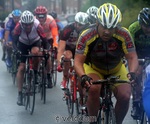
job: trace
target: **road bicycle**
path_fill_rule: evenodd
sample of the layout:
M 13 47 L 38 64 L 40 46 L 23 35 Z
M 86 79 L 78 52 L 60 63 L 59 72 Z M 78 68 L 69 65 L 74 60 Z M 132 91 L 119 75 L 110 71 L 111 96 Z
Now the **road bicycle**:
M 31 51 L 29 51 L 28 55 L 21 55 L 20 53 L 20 56 L 26 57 L 25 70 L 24 76 L 23 91 L 22 90 L 23 98 L 23 105 L 24 105 L 26 110 L 28 110 L 31 115 L 33 114 L 35 105 L 35 95 L 36 93 L 35 76 L 33 68 L 33 64 L 32 59 L 35 57 L 44 57 L 44 55 L 33 55 L 29 52 Z
M 121 80 L 120 81 L 119 76 L 111 76 L 109 77 L 105 78 L 107 79 L 99 80 L 92 82 L 93 85 L 100 84 L 102 84 L 101 93 L 100 98 L 99 96 L 100 103 L 100 107 L 98 111 L 97 118 L 97 123 L 100 124 L 116 124 L 116 120 L 114 108 L 112 100 L 112 87 L 115 87 L 114 84 L 119 83 L 130 83 L 129 81 Z
M 69 60 L 64 60 L 63 56 L 61 59 L 61 67 L 63 67 L 64 62 L 70 62 L 70 67 L 68 72 L 68 76 L 66 84 L 67 85 L 64 91 L 64 98 L 63 98 L 66 102 L 67 107 L 69 116 L 72 117 L 75 112 L 74 111 L 75 108 L 74 108 L 76 105 L 76 113 L 79 113 L 79 108 L 78 95 L 79 97 L 78 92 L 78 86 L 77 88 L 78 81 L 78 77 L 76 73 L 75 72 L 73 65 L 73 61 L 74 61 L 73 59 Z
M 136 101 L 138 106 L 135 106 L 139 108 L 139 114 L 141 115 L 137 116 L 139 117 L 133 118 L 136 122 L 138 124 L 149 124 L 148 119 L 145 112 L 143 106 L 143 102 L 142 97 L 143 96 L 138 96 L 141 98 L 137 101 Z M 138 86 L 139 84 L 141 88 L 143 88 L 144 84 L 144 83 L 146 76 L 145 68 L 149 65 L 150 61 L 150 58 L 148 57 L 144 58 L 146 59 L 139 59 L 140 66 L 141 64 L 143 67 L 141 78 L 141 79 L 138 84 Z M 136 89 L 135 91 L 136 85 L 137 84 L 133 85 L 135 84 L 131 85 L 132 87 L 133 101 L 134 99 L 135 94 L 136 96 Z M 141 89 L 141 95 L 142 95 L 142 91 L 143 92 Z

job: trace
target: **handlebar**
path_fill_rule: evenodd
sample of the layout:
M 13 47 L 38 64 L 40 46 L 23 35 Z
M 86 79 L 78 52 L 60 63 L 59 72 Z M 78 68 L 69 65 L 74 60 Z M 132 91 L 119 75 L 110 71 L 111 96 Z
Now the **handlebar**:
M 122 83 L 130 83 L 130 81 L 124 80 L 120 80 L 118 76 L 112 76 L 110 77 L 109 77 L 105 79 L 94 81 L 93 80 L 92 84 L 109 84 Z

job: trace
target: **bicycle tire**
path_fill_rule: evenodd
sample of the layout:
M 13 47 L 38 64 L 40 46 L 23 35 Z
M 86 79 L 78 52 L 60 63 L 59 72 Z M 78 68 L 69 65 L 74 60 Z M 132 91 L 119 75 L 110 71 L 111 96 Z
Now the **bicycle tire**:
M 41 71 L 41 84 L 40 89 L 41 87 L 40 93 L 41 91 L 41 100 L 43 100 L 43 104 L 47 103 L 46 102 L 46 81 L 47 79 L 46 74 L 44 68 L 45 68 L 44 65 L 44 61 L 41 65 L 41 69 L 40 67 Z
M 142 114 L 141 119 L 136 120 L 136 124 L 149 124 L 149 122 L 145 112 L 143 110 Z
M 67 96 L 66 99 L 66 103 L 68 111 L 69 116 L 73 116 L 74 110 L 74 102 L 72 102 L 73 96 L 70 89 L 70 83 L 71 85 L 70 79 L 68 79 L 67 84 L 67 89 L 65 91 L 65 95 Z
M 51 62 L 52 60 L 52 65 L 51 74 L 52 82 L 53 86 L 56 86 L 57 78 L 57 60 L 52 57 Z
M 27 98 L 27 86 L 25 81 L 27 80 L 25 79 L 26 77 L 25 75 L 24 80 L 22 93 L 23 99 L 23 106 L 25 106 L 25 110 L 27 110 L 28 103 Z
M 100 109 L 98 113 L 97 123 L 100 124 L 116 124 L 116 122 L 114 108 L 110 105 L 109 109 L 108 110 Z
M 12 79 L 14 86 L 16 81 L 17 65 L 16 56 L 15 54 L 14 56 L 13 52 L 11 56 L 12 62 L 12 69 L 11 67 Z
M 28 109 L 31 115 L 33 114 L 35 105 L 35 78 L 34 71 L 32 70 L 29 71 L 28 80 L 28 88 L 27 95 Z

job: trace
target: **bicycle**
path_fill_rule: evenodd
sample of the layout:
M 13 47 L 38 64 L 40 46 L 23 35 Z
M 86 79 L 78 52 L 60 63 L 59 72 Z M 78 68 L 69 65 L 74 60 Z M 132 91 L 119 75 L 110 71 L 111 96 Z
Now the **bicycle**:
M 114 108 L 112 100 L 112 92 L 111 88 L 114 86 L 115 88 L 114 84 L 119 83 L 130 83 L 129 81 L 121 80 L 120 81 L 119 76 L 109 76 L 111 77 L 107 77 L 106 79 L 94 81 L 92 83 L 93 85 L 102 84 L 101 96 L 99 97 L 100 103 L 100 107 L 98 111 L 97 118 L 97 123 L 100 124 L 116 124 L 116 120 Z
M 33 55 L 30 53 L 30 50 L 28 55 L 19 55 L 22 56 L 26 57 L 25 70 L 24 76 L 23 91 L 22 90 L 23 98 L 23 105 L 24 105 L 26 110 L 29 110 L 29 113 L 32 115 L 34 111 L 35 103 L 35 96 L 36 90 L 35 92 L 36 88 L 35 81 L 35 76 L 33 68 L 33 65 L 32 58 L 37 57 L 44 57 L 44 55 L 39 56 Z
M 138 105 L 137 103 L 140 112 L 138 113 L 140 114 L 137 118 L 133 118 L 136 122 L 138 124 L 149 124 L 148 119 L 145 112 L 143 107 L 143 103 L 142 96 L 140 96 L 140 97 L 139 101 L 134 101 L 138 103 Z M 144 58 L 146 59 L 139 59 L 140 66 L 141 65 L 143 65 L 142 75 L 141 76 L 141 80 L 139 82 L 140 87 L 144 88 L 143 87 L 146 74 L 145 69 L 150 62 L 149 63 L 150 59 L 149 57 Z M 132 86 L 132 90 L 133 98 L 134 99 L 135 94 L 136 96 L 136 92 L 135 88 L 136 88 L 134 84 L 132 85 L 130 86 Z M 141 94 L 142 94 L 143 91 L 141 89 Z
M 68 76 L 66 84 L 67 85 L 64 91 L 64 96 L 63 98 L 66 102 L 68 113 L 70 117 L 72 117 L 74 113 L 74 103 L 76 106 L 76 110 L 77 114 L 79 113 L 79 109 L 78 94 L 78 86 L 77 88 L 78 81 L 78 77 L 76 73 L 75 72 L 73 65 L 73 61 L 74 61 L 73 59 L 69 60 L 64 60 L 64 57 L 62 57 L 61 60 L 61 67 L 63 67 L 63 63 L 66 62 L 70 62 L 70 66 L 71 65 L 68 72 Z

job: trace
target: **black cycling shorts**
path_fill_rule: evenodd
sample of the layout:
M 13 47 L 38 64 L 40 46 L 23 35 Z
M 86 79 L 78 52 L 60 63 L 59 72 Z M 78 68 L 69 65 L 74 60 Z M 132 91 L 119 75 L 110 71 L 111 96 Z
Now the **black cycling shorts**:
M 31 45 L 28 45 L 24 44 L 21 42 L 18 43 L 18 49 L 21 51 L 22 55 L 28 55 L 28 51 L 29 51 L 34 47 L 39 47 L 39 49 L 41 45 L 41 41 L 37 41 Z M 26 57 L 21 57 L 20 60 L 21 63 L 25 63 L 26 59 Z
M 74 59 L 75 53 L 75 49 L 70 47 L 71 46 L 67 45 L 66 46 L 65 50 L 70 50 L 72 53 Z

